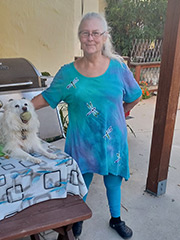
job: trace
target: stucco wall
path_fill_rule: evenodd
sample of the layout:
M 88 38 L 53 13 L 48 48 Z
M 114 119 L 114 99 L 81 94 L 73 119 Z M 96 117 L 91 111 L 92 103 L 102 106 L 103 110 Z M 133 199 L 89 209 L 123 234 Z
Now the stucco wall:
M 99 14 L 100 12 L 103 16 L 105 12 L 105 8 L 107 5 L 106 0 L 99 0 Z
M 0 0 L 0 22 L 1 26 L 0 35 L 0 58 L 23 57 L 29 60 L 36 66 L 39 71 L 48 71 L 53 75 L 56 73 L 60 66 L 73 60 L 75 56 L 79 56 L 81 53 L 79 49 L 79 44 L 77 36 L 77 30 L 78 24 L 81 18 L 82 6 L 82 0 Z M 90 11 L 99 11 L 100 4 L 98 0 L 84 0 L 84 13 Z

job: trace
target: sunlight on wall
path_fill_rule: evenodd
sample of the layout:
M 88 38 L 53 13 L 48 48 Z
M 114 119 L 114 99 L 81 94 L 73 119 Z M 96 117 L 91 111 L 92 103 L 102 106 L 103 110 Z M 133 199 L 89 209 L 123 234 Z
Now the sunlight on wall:
M 0 0 L 0 21 L 1 25 L 0 42 L 0 58 L 24 57 L 34 64 L 39 71 L 48 71 L 53 76 L 61 66 L 74 60 L 74 56 L 80 56 L 79 43 L 77 36 L 77 29 L 81 16 L 82 0 L 42 0 Z M 91 11 L 99 11 L 99 8 L 102 3 L 99 6 L 99 1 L 93 0 L 84 0 L 84 9 L 86 12 Z

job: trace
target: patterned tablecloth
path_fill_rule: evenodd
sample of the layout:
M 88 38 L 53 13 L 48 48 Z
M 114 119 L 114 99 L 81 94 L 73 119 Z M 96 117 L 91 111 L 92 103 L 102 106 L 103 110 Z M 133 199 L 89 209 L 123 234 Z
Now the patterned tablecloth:
M 40 164 L 34 164 L 31 162 L 23 161 L 16 159 L 4 157 L 0 157 L 0 220 L 11 216 L 31 205 L 50 199 L 59 198 L 65 198 L 67 195 L 67 193 L 78 195 L 82 197 L 87 193 L 87 189 L 85 185 L 84 181 L 79 168 L 75 160 L 65 153 L 58 149 L 50 145 L 45 144 L 48 149 L 53 152 L 57 154 L 58 159 L 52 160 L 40 155 L 36 154 L 35 156 L 43 160 Z

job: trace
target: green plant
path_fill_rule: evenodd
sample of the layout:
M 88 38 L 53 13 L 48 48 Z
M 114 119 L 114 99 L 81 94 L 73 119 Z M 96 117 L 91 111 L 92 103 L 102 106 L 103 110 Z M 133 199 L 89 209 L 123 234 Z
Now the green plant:
M 3 147 L 4 146 L 0 145 L 0 157 L 4 156 L 5 154 L 3 152 Z
M 63 103 L 59 110 L 60 115 L 62 124 L 63 126 L 64 131 L 65 135 L 66 135 L 69 122 L 68 113 L 68 107 L 66 103 Z
M 41 72 L 42 76 L 51 76 L 49 72 Z
M 132 43 L 134 39 L 162 39 L 163 37 L 164 24 L 165 22 L 167 4 L 168 0 L 110 0 L 106 0 L 107 6 L 105 10 L 106 18 L 111 29 L 111 33 L 114 46 L 115 46 L 115 50 L 123 56 L 128 56 L 132 47 Z
M 140 85 L 142 92 L 142 99 L 147 99 L 151 97 L 151 94 L 149 90 L 148 85 L 145 81 L 141 81 L 139 85 Z
M 130 125 L 128 123 L 127 126 L 130 130 L 131 132 L 134 136 L 135 138 L 136 136 L 136 135 L 134 131 Z

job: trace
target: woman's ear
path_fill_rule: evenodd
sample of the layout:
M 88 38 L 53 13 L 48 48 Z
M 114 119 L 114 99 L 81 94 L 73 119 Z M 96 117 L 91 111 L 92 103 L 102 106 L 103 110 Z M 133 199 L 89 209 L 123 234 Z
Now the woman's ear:
M 104 43 L 105 43 L 108 37 L 108 32 L 105 32 L 103 36 Z

